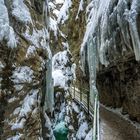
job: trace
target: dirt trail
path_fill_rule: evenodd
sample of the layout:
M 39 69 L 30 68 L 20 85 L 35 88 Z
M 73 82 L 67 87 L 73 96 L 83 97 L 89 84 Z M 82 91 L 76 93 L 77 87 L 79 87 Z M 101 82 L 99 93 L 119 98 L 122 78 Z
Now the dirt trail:
M 134 126 L 128 121 L 123 119 L 123 118 L 116 114 L 104 108 L 105 107 L 100 107 L 100 129 L 101 127 L 100 132 L 101 140 L 140 140 L 140 128 L 138 129 Z

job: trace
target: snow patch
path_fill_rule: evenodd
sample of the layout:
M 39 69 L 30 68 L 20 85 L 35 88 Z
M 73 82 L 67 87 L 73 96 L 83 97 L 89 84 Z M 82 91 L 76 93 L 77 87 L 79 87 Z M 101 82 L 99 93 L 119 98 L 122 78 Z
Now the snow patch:
M 36 49 L 32 44 L 31 46 L 29 46 L 27 50 L 26 57 L 28 57 L 33 54 L 35 53 Z
M 50 27 L 49 25 L 50 29 L 54 32 L 55 37 L 57 37 L 58 28 L 57 25 L 57 21 L 50 17 Z
M 17 67 L 13 73 L 12 77 L 11 78 L 14 83 L 25 83 L 26 82 L 31 83 L 33 78 L 33 71 L 30 67 L 26 66 L 21 66 L 23 67 Z
M 53 56 L 52 62 L 53 70 L 55 69 L 59 69 L 63 70 L 65 67 L 65 66 L 69 60 L 67 55 L 67 51 L 61 51 L 59 52 Z
M 49 4 L 49 8 L 50 10 L 54 10 L 56 7 L 56 5 L 52 2 L 50 0 Z
M 33 107 L 34 106 L 35 106 L 37 102 L 37 98 L 38 90 L 33 90 L 24 98 L 23 102 L 19 115 L 19 116 L 23 117 L 24 116 L 28 116 L 28 113 L 32 111 Z
M 88 126 L 87 122 L 83 122 L 80 126 L 78 130 L 76 135 L 77 139 L 84 139 L 86 137 L 88 129 Z
M 57 4 L 61 4 L 64 3 L 64 0 L 55 0 L 56 5 Z
M 18 129 L 22 129 L 23 128 L 26 121 L 26 120 L 27 119 L 23 118 L 19 121 L 21 122 L 17 122 L 12 125 L 11 129 L 13 130 Z
M 72 107 L 76 113 L 79 113 L 80 111 L 78 106 L 73 102 L 72 103 Z
M 30 93 L 28 93 L 22 102 L 22 106 L 21 107 L 16 109 L 14 112 L 14 114 L 18 114 L 18 119 L 17 117 L 16 122 L 9 123 L 11 124 L 11 129 L 13 130 L 18 129 L 22 129 L 24 127 L 26 120 L 28 117 L 29 113 L 30 113 L 35 109 L 33 108 L 37 106 L 37 95 L 39 91 L 37 90 L 31 90 Z
M 38 48 L 41 47 L 44 49 L 48 48 L 47 41 L 46 43 L 46 38 L 48 38 L 48 33 L 46 29 L 45 28 L 41 30 L 37 30 L 33 29 L 33 31 L 31 35 L 30 32 L 29 27 L 27 27 L 25 33 L 23 35 L 32 45 L 33 46 Z
M 54 80 L 54 87 L 59 86 L 60 86 L 60 87 L 65 89 L 66 87 L 65 88 L 66 84 L 66 80 L 65 76 L 64 76 L 62 71 L 60 70 L 56 70 L 52 72 L 53 82 Z
M 21 108 L 19 107 L 15 109 L 13 113 L 15 115 L 19 114 Z
M 70 0 L 65 0 L 62 6 L 58 15 L 58 20 L 57 21 L 58 23 L 62 23 L 62 24 L 68 19 L 68 15 L 69 9 L 71 6 L 72 5 L 72 1 Z
M 18 85 L 14 85 L 14 87 L 16 90 L 17 91 L 23 90 L 21 89 L 25 86 L 24 85 L 16 84 Z
M 12 11 L 12 15 L 15 16 L 16 19 L 24 23 L 31 23 L 31 17 L 28 7 L 24 4 L 24 0 L 13 0 Z
M 85 140 L 92 140 L 93 135 L 92 134 L 93 130 L 91 129 L 86 136 Z

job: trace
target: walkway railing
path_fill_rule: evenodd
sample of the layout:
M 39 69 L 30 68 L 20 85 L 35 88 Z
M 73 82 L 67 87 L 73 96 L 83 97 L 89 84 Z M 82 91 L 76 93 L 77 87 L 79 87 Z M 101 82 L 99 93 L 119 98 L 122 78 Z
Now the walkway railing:
M 89 94 L 89 90 L 82 88 L 79 89 L 81 90 L 78 89 L 74 86 L 72 86 L 70 90 L 71 90 L 71 94 L 73 99 L 83 108 L 84 108 L 84 109 L 93 119 L 93 140 L 100 140 L 100 135 L 99 120 L 99 100 L 98 95 L 95 95 L 94 98 L 94 105 L 91 105 L 90 100 Z

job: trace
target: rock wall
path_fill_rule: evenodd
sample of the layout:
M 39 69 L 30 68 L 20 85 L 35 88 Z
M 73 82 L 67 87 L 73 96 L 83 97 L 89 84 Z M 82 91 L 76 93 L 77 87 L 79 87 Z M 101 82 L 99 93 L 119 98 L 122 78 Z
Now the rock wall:
M 131 57 L 126 61 L 120 62 L 117 66 L 115 65 L 111 67 L 105 69 L 99 72 L 97 76 L 97 85 L 100 95 L 100 102 L 108 106 L 111 106 L 115 108 L 122 108 L 122 114 L 129 114 L 130 119 L 140 122 L 140 111 L 139 107 L 140 101 L 140 87 L 139 83 L 140 75 L 139 77 L 140 66 L 138 62 L 133 58 L 135 57 Z
M 42 108 L 40 105 L 42 93 L 42 80 L 45 61 L 47 58 L 47 50 L 46 52 L 47 45 L 46 38 L 47 40 L 46 30 L 44 20 L 43 1 L 33 0 L 14 0 L 10 1 L 6 0 L 0 0 L 0 54 L 0 75 L 1 79 L 0 102 L 0 139 L 4 140 L 21 139 L 25 139 L 36 140 L 42 138 Z
M 139 75 L 140 70 L 139 67 L 139 49 L 140 45 L 139 38 L 140 40 L 139 21 L 140 12 L 139 7 L 139 1 L 121 1 L 113 0 L 115 1 L 110 1 L 109 5 L 109 9 L 107 10 L 108 18 L 105 26 L 99 26 L 97 30 L 103 30 L 103 34 L 97 32 L 97 38 L 100 38 L 101 42 L 98 44 L 102 46 L 102 40 L 103 38 L 105 46 L 99 50 L 99 59 L 103 58 L 99 63 L 99 67 L 97 75 L 97 85 L 100 95 L 100 100 L 103 104 L 117 108 L 122 108 L 122 114 L 129 114 L 130 119 L 140 122 L 140 113 L 139 106 L 140 102 L 139 98 L 140 94 Z M 102 52 L 104 52 L 102 57 L 101 55 Z M 136 30 L 132 31 L 134 27 Z M 105 43 L 108 42 L 107 45 Z M 137 45 L 135 44 L 137 41 Z

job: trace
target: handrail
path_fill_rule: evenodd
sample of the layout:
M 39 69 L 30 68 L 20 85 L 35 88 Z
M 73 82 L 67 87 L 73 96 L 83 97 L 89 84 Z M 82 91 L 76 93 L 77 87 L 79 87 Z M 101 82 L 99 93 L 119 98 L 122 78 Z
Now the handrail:
M 76 88 L 71 86 L 71 92 L 73 95 L 74 92 L 74 96 L 72 95 L 73 97 L 77 103 L 78 102 L 84 109 L 86 108 L 91 116 L 93 117 L 93 140 L 100 140 L 100 135 L 99 120 L 99 99 L 98 94 L 95 94 L 94 99 L 94 104 L 93 106 L 90 104 L 88 109 L 88 102 L 87 102 L 84 100 L 80 100 L 80 95 L 82 95 L 83 98 L 83 94 L 85 99 L 86 96 L 84 95 L 88 95 L 84 93 Z M 85 90 L 89 92 L 89 90 L 87 89 Z M 75 94 L 78 93 L 78 95 Z M 84 89 L 83 87 L 82 89 Z M 79 99 L 77 99 L 78 97 Z M 87 99 L 88 101 L 88 98 Z
M 99 130 L 99 107 L 98 94 L 95 94 L 94 103 L 94 115 L 93 128 L 93 140 L 99 140 L 100 139 L 99 136 L 100 131 Z

